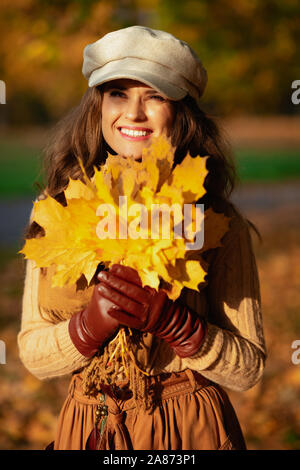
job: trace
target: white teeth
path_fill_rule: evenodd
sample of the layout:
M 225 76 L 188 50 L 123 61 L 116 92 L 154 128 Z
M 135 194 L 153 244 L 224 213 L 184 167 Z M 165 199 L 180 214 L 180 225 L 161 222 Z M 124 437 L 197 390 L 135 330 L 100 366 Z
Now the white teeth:
M 147 135 L 147 131 L 143 131 L 131 130 L 125 128 L 121 128 L 120 131 L 122 133 L 131 136 L 136 137 L 141 136 L 145 136 Z

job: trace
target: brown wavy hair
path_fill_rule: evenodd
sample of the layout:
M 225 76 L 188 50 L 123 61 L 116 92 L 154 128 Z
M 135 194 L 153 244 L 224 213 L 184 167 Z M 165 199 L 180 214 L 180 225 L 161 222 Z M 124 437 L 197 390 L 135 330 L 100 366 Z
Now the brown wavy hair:
M 102 86 L 87 88 L 78 106 L 74 108 L 54 127 L 50 136 L 49 145 L 45 148 L 42 169 L 42 173 L 45 180 L 44 188 L 40 186 L 41 191 L 45 191 L 62 204 L 66 204 L 64 193 L 70 177 L 74 179 L 82 179 L 82 173 L 76 157 L 81 157 L 88 176 L 92 176 L 94 171 L 93 166 L 99 168 L 106 161 L 108 147 L 103 137 L 101 127 Z M 237 181 L 237 176 L 234 161 L 229 144 L 217 124 L 215 119 L 200 109 L 193 98 L 187 96 L 182 100 L 173 102 L 175 116 L 171 134 L 171 143 L 176 149 L 174 159 L 174 165 L 179 164 L 188 152 L 193 156 L 209 156 L 207 163 L 208 174 L 205 181 L 206 194 L 199 202 L 203 203 L 205 207 L 211 206 L 217 211 L 223 211 L 227 204 L 233 206 L 229 199 Z M 43 234 L 43 229 L 35 221 L 26 227 L 25 238 L 32 238 Z M 253 224 L 249 221 L 250 226 L 257 232 Z

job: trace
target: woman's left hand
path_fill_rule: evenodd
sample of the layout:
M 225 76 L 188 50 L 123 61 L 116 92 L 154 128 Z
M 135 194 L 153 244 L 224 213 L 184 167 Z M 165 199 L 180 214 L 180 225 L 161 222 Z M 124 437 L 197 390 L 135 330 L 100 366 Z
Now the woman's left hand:
M 187 357 L 191 356 L 197 352 L 205 336 L 205 327 L 203 322 L 197 314 L 178 301 L 173 301 L 169 299 L 166 293 L 162 290 L 157 291 L 149 286 L 142 287 L 142 283 L 137 271 L 132 268 L 116 264 L 111 267 L 109 271 L 103 271 L 98 274 L 98 278 L 101 282 L 99 286 L 99 294 L 115 304 L 107 313 L 117 320 L 122 324 L 145 332 L 149 332 L 159 337 L 169 343 L 170 345 L 180 357 Z

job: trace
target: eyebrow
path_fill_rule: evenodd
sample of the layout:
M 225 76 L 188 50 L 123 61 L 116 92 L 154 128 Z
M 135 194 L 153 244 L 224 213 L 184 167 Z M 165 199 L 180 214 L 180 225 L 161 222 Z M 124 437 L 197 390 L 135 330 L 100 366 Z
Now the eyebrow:
M 122 90 L 122 91 L 126 89 L 126 87 L 120 85 L 106 84 L 105 88 L 108 89 L 113 89 Z
M 128 90 L 128 87 L 127 87 L 120 85 L 115 84 L 117 85 L 107 83 L 107 84 L 104 89 L 109 90 L 113 89 L 116 90 L 124 91 Z M 156 93 L 160 95 L 162 94 L 156 90 L 152 88 L 148 89 L 150 90 L 146 90 L 146 94 L 147 93 L 151 94 Z

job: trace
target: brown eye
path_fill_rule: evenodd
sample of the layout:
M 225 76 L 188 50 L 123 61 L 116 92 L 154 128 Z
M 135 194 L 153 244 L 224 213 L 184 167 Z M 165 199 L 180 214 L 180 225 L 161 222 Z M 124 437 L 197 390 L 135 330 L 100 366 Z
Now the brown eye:
M 166 100 L 160 95 L 152 95 L 151 98 L 154 99 L 155 99 L 162 102 Z
M 125 97 L 126 95 L 122 92 L 118 90 L 111 90 L 109 93 L 110 96 L 113 97 Z

